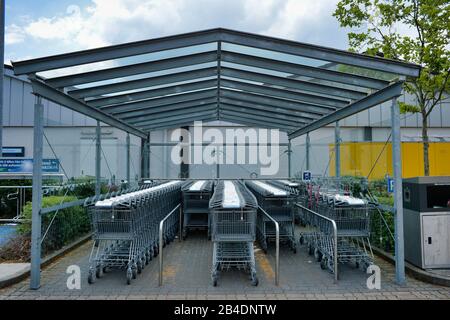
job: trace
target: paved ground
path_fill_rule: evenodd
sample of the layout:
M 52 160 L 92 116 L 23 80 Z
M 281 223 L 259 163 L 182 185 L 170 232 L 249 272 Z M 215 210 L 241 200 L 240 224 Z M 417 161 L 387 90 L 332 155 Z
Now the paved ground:
M 257 249 L 256 255 L 259 283 L 258 287 L 253 287 L 245 274 L 235 270 L 222 273 L 218 288 L 211 285 L 210 272 L 212 257 L 212 245 L 203 235 L 195 234 L 182 242 L 175 241 L 165 248 L 164 287 L 158 287 L 158 260 L 153 260 L 131 285 L 126 285 L 124 271 L 112 271 L 92 285 L 87 284 L 87 263 L 91 242 L 85 244 L 47 267 L 42 273 L 42 287 L 36 291 L 28 290 L 29 278 L 11 287 L 0 290 L 0 299 L 222 299 L 375 299 L 450 299 L 450 289 L 425 283 L 408 277 L 407 286 L 399 286 L 394 283 L 394 268 L 380 259 L 375 259 L 382 271 L 381 290 L 369 290 L 366 285 L 367 275 L 360 270 L 347 266 L 341 266 L 341 278 L 338 284 L 333 284 L 333 275 L 320 269 L 319 265 L 302 247 L 296 255 L 288 249 L 282 247 L 280 261 L 280 286 L 274 286 L 274 252 L 270 250 L 267 255 Z M 82 272 L 82 285 L 80 290 L 69 290 L 66 285 L 67 278 L 66 269 L 73 264 L 80 265 Z
M 8 280 L 16 276 L 21 274 L 26 271 L 29 271 L 30 267 L 30 263 L 1 263 L 0 266 L 0 282 Z

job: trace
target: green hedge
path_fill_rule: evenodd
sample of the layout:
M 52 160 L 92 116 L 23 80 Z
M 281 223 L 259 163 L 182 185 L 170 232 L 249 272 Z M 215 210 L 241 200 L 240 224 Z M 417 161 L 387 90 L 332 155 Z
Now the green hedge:
M 83 235 L 87 234 L 91 230 L 90 220 L 86 208 L 80 206 L 77 206 L 61 210 L 57 214 L 42 244 L 42 250 L 43 254 L 59 249 Z M 48 196 L 50 197 L 44 197 L 42 205 L 43 208 L 49 207 L 63 203 L 77 200 L 77 197 Z M 42 234 L 44 234 L 55 213 L 53 212 L 44 215 L 42 218 Z M 31 221 L 21 224 L 18 230 L 21 235 L 29 235 L 31 232 Z M 26 219 L 31 219 L 32 203 L 28 202 L 24 208 L 24 214 Z

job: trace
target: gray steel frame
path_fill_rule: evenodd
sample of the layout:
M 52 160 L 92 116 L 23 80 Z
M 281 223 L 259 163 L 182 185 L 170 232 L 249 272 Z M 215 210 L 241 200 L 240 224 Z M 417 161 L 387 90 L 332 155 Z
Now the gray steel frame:
M 195 120 L 224 120 L 247 125 L 281 129 L 289 133 L 289 140 L 307 133 L 307 168 L 309 168 L 309 132 L 384 102 L 392 99 L 393 157 L 395 182 L 396 232 L 396 281 L 402 284 L 405 280 L 404 271 L 400 136 L 400 117 L 396 98 L 400 95 L 404 77 L 418 77 L 420 72 L 420 66 L 407 63 L 297 42 L 219 28 L 214 29 L 52 56 L 13 63 L 15 75 L 27 74 L 31 81 L 34 93 L 37 97 L 35 108 L 32 231 L 31 288 L 38 289 L 40 284 L 40 249 L 42 182 L 43 108 L 42 97 L 144 139 L 144 176 L 149 175 L 149 150 L 150 130 L 190 125 Z M 47 79 L 36 76 L 39 72 L 181 48 L 203 45 L 217 43 L 217 50 L 166 59 Z M 310 58 L 322 61 L 376 70 L 400 76 L 400 80 L 392 83 L 377 79 L 316 67 L 223 50 L 221 44 L 231 44 Z M 99 192 L 100 158 L 100 129 L 98 125 L 96 157 L 97 194 Z M 127 77 L 167 70 L 175 71 L 168 74 L 132 80 Z M 118 78 L 125 81 L 97 85 L 96 81 L 110 80 Z M 129 181 L 129 151 L 127 151 L 127 178 Z M 257 69 L 245 70 L 241 70 L 236 66 L 244 66 Z M 188 71 L 175 70 L 184 67 L 194 67 Z M 83 88 L 72 87 L 80 84 L 91 84 Z M 204 67 L 209 63 L 217 63 L 212 67 Z

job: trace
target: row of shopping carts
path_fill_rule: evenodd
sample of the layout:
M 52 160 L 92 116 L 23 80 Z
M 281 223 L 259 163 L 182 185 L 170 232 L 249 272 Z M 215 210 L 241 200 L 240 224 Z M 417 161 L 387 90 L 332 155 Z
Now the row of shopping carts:
M 256 198 L 259 206 L 279 224 L 279 236 L 280 242 L 288 245 L 295 254 L 296 252 L 296 246 L 294 218 L 294 210 L 295 197 L 288 191 L 264 181 L 256 180 L 246 181 L 247 187 L 252 191 Z M 269 242 L 275 241 L 276 237 L 275 225 L 271 219 L 264 214 L 258 214 L 257 219 L 257 238 L 260 245 L 264 252 L 267 252 Z
M 181 202 L 181 181 L 173 181 L 164 183 L 146 183 L 143 189 L 98 201 L 90 207 L 90 213 L 94 235 L 93 236 L 94 241 L 89 260 L 88 282 L 93 283 L 96 278 L 100 278 L 108 269 L 126 269 L 126 278 L 128 285 L 159 251 L 159 246 L 172 241 L 175 237 L 178 226 L 178 215 L 173 215 L 173 218 L 166 222 L 166 226 L 164 230 L 164 243 L 160 244 L 158 236 L 160 221 L 174 208 Z
M 369 265 L 373 264 L 373 254 L 370 242 L 370 229 L 371 205 L 365 200 L 351 196 L 349 191 L 333 179 L 325 184 L 318 182 L 301 183 L 299 187 L 299 195 L 297 199 L 301 224 L 307 227 L 307 231 L 300 233 L 300 245 L 306 245 L 309 254 L 313 254 L 323 269 L 335 272 L 335 263 L 353 263 L 355 267 L 359 267 L 366 270 Z M 333 230 L 333 220 L 337 230 Z
M 255 197 L 246 187 L 242 182 L 236 181 L 226 180 L 217 182 L 214 193 L 211 198 L 209 204 L 211 219 L 211 239 L 213 242 L 213 259 L 211 276 L 213 285 L 217 285 L 220 272 L 232 268 L 236 268 L 248 271 L 252 285 L 256 286 L 258 282 L 253 244 L 255 240 L 256 226 L 256 220 L 258 205 Z
M 208 238 L 210 240 L 210 225 L 209 204 L 214 188 L 214 181 L 208 180 L 199 180 L 195 181 L 188 181 L 182 186 L 183 200 L 183 226 L 182 235 L 184 240 L 187 236 L 189 231 L 195 229 L 207 230 Z

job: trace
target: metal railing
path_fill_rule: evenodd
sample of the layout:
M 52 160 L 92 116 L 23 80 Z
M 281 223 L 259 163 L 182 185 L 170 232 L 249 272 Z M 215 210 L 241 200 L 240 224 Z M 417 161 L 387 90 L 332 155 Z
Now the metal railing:
M 181 222 L 182 220 L 182 208 L 181 203 L 180 203 L 163 219 L 161 221 L 159 225 L 159 286 L 162 286 L 163 280 L 163 233 L 164 225 L 165 221 L 169 218 L 178 210 L 179 210 L 179 218 Z M 179 241 L 182 241 L 182 233 L 181 235 L 182 230 L 183 229 L 179 228 L 179 236 L 178 234 Z
M 336 284 L 338 280 L 338 250 L 337 245 L 338 247 L 337 227 L 336 222 L 332 219 L 331 219 L 305 207 L 298 203 L 295 203 L 296 206 L 313 214 L 320 218 L 325 220 L 331 223 L 333 231 L 333 239 L 334 237 L 333 246 L 333 252 L 334 275 L 334 280 Z
M 276 245 L 275 264 L 275 285 L 278 286 L 279 284 L 279 256 L 280 244 L 279 246 L 280 239 L 279 230 L 279 226 L 278 222 L 274 219 L 263 209 L 259 206 L 258 206 L 262 213 L 266 216 L 273 222 L 275 226 L 276 238 Z

